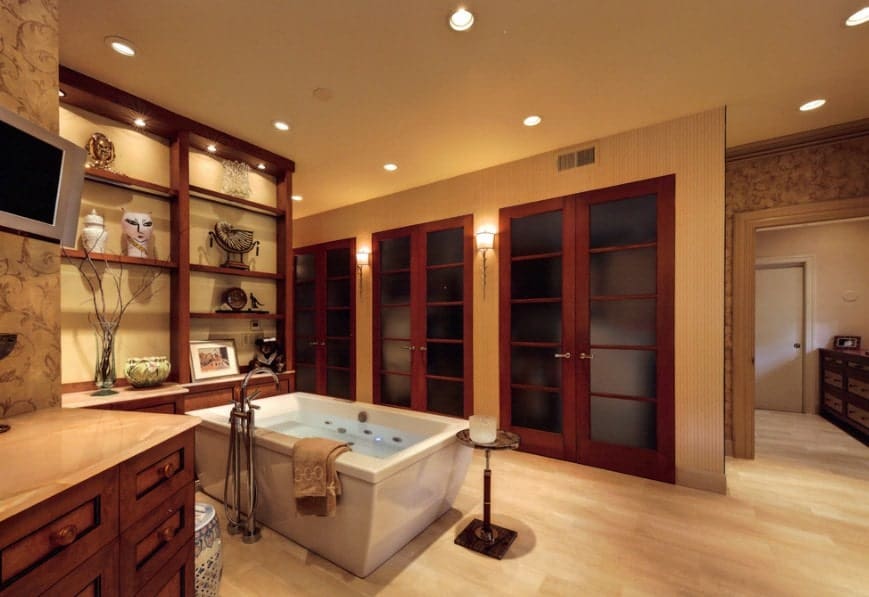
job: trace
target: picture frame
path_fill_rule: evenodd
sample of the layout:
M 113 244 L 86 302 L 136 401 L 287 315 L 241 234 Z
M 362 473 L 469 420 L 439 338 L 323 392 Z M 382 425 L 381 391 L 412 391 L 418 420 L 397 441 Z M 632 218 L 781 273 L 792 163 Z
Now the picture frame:
M 861 345 L 861 337 L 857 336 L 834 336 L 833 345 L 835 349 L 848 349 L 859 350 Z
M 193 381 L 199 381 L 213 378 L 239 374 L 239 367 L 234 339 L 214 339 L 205 341 L 190 341 L 191 376 Z

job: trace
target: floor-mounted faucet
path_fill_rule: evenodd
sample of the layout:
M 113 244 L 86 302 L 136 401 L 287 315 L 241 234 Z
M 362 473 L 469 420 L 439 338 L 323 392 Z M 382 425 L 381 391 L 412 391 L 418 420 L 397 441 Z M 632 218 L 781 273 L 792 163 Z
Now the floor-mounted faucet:
M 229 444 L 224 491 L 224 500 L 225 512 L 228 522 L 227 529 L 230 534 L 244 533 L 243 540 L 246 544 L 258 541 L 260 537 L 260 529 L 256 524 L 255 512 L 257 497 L 255 466 L 255 447 L 254 438 L 255 430 L 254 413 L 259 407 L 251 402 L 260 394 L 258 390 L 248 395 L 248 385 L 254 374 L 269 373 L 275 381 L 276 387 L 280 387 L 280 379 L 274 371 L 265 367 L 257 367 L 249 371 L 243 379 L 238 396 L 234 401 L 229 420 L 230 430 Z M 242 445 L 246 453 L 247 469 L 247 500 L 246 507 L 242 509 L 241 455 Z

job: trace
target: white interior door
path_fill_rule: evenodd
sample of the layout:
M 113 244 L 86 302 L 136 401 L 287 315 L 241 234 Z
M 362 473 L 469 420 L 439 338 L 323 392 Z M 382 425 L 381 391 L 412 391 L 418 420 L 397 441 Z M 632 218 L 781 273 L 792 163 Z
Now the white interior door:
M 756 268 L 756 292 L 755 309 L 756 313 L 755 338 L 755 407 L 759 409 L 799 412 L 803 412 L 803 389 L 804 271 L 802 266 Z

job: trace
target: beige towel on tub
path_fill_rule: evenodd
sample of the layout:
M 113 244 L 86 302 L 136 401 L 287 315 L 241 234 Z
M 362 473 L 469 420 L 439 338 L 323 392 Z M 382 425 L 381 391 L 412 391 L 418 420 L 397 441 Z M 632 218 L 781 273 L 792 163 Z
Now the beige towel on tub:
M 316 438 L 299 438 L 293 446 L 294 493 L 298 515 L 334 516 L 337 503 L 337 496 L 341 495 L 341 482 L 335 467 L 335 459 L 341 454 L 350 450 L 348 444 L 328 439 Z

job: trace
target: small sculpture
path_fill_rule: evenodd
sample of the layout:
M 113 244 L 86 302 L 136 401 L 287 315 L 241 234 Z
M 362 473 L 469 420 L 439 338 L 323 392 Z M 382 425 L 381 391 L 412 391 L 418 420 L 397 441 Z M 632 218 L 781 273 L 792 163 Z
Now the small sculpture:
M 244 255 L 255 248 L 257 257 L 259 253 L 259 241 L 253 239 L 253 231 L 233 228 L 228 222 L 220 221 L 214 225 L 214 230 L 209 232 L 209 246 L 213 246 L 211 242 L 216 241 L 220 248 L 227 252 L 227 259 L 220 267 L 248 270 L 249 266 L 244 261 Z
M 251 369 L 258 367 L 267 367 L 278 373 L 282 372 L 285 367 L 284 356 L 282 352 L 282 347 L 275 337 L 256 339 L 255 344 L 257 348 L 255 358 L 250 361 L 249 365 Z
M 91 135 L 85 146 L 89 160 L 86 166 L 90 167 L 113 171 L 112 164 L 115 159 L 115 150 L 113 144 L 104 133 L 96 132 Z
M 260 308 L 263 304 L 260 300 L 258 300 L 252 292 L 249 296 L 251 304 L 251 309 L 254 310 L 259 310 Z
M 149 244 L 153 228 L 153 222 L 150 213 L 138 212 L 128 212 L 122 207 L 122 228 L 126 244 L 126 255 L 145 258 L 149 257 Z

